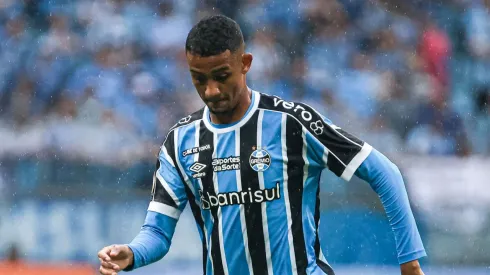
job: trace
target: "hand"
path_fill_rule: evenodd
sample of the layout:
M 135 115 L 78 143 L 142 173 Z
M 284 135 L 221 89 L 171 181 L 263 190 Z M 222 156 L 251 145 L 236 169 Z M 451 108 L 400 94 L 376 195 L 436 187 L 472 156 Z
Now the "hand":
M 99 270 L 100 274 L 107 275 L 116 275 L 120 271 L 133 264 L 134 255 L 131 249 L 126 245 L 112 245 L 102 248 L 98 253 L 98 257 L 101 263 Z
M 405 263 L 400 266 L 402 275 L 424 275 L 424 274 L 417 259 L 413 261 Z

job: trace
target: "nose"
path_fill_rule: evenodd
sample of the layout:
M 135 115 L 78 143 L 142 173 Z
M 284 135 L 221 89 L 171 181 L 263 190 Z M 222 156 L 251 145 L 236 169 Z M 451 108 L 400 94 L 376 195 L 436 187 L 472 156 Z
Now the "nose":
M 211 101 L 220 99 L 221 95 L 221 93 L 218 87 L 218 85 L 216 81 L 209 80 L 207 83 L 205 94 L 205 97 L 206 99 Z

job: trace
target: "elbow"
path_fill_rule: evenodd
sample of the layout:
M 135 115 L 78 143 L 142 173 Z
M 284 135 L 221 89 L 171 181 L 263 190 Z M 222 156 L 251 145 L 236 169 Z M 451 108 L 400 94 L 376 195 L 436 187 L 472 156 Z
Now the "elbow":
M 400 170 L 397 165 L 392 162 L 386 158 L 386 159 L 380 167 L 376 176 L 370 183 L 375 192 L 376 192 L 381 196 L 386 196 L 386 193 L 391 193 L 395 194 L 396 193 L 405 187 L 402 175 Z
M 390 160 L 391 165 L 390 166 L 390 172 L 393 176 L 395 178 L 399 179 L 402 184 L 403 182 L 403 177 L 401 172 L 398 166 L 393 163 Z
M 154 239 L 160 241 L 164 246 L 169 247 L 171 243 L 172 236 L 161 228 L 150 224 L 146 224 L 142 226 L 141 232 L 145 232 L 150 235 L 154 237 Z
M 382 174 L 383 181 L 395 182 L 404 184 L 403 183 L 403 178 L 400 170 L 399 167 L 385 156 L 380 154 L 382 157 L 382 161 L 380 162 L 384 164 L 382 166 L 381 164 L 380 174 Z

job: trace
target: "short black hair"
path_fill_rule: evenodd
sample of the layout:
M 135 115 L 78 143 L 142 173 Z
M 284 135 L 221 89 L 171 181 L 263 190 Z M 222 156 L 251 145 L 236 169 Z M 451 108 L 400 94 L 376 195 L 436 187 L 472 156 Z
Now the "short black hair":
M 212 15 L 214 16 L 209 16 L 202 19 L 190 30 L 186 40 L 186 52 L 205 57 L 218 55 L 228 50 L 233 53 L 237 50 L 244 44 L 244 40 L 242 32 L 237 22 L 227 16 L 221 15 Z

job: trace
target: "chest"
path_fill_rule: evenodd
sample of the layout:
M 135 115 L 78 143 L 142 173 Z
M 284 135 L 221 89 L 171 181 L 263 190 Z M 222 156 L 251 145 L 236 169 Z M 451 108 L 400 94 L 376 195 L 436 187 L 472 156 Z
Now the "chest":
M 285 178 L 294 170 L 303 170 L 304 163 L 291 156 L 291 148 L 287 148 L 281 138 L 280 131 L 269 131 L 265 134 L 261 135 L 255 131 L 249 130 L 245 127 L 238 130 L 220 134 L 204 131 L 197 133 L 190 133 L 191 137 L 180 139 L 184 141 L 178 147 L 179 160 L 183 174 L 191 182 L 195 189 L 217 193 L 222 193 L 240 191 L 254 191 L 277 187 L 277 184 L 281 185 Z M 300 143 L 298 148 L 302 147 Z
M 286 189 L 302 185 L 304 178 L 304 171 L 309 170 L 304 160 L 305 147 L 300 134 L 289 135 L 285 127 L 281 127 L 280 119 L 253 119 L 242 126 L 232 131 L 222 132 L 210 131 L 201 125 L 179 133 L 179 143 L 176 147 L 179 168 L 188 185 L 192 187 L 194 196 L 203 203 L 202 208 L 206 205 L 214 206 L 217 202 L 221 206 L 232 204 L 238 204 L 261 203 L 281 200 Z
M 247 147 L 241 146 L 238 147 L 231 143 L 225 142 L 218 142 L 214 144 L 206 144 L 189 148 L 183 150 L 181 161 L 182 169 L 188 179 L 199 189 L 205 189 L 210 188 L 217 192 L 227 192 L 238 191 L 247 187 L 252 183 L 258 183 L 259 187 L 265 187 L 271 182 L 275 183 L 281 181 L 284 175 L 287 162 L 283 156 L 281 150 L 274 144 L 259 147 L 255 144 L 251 144 Z

